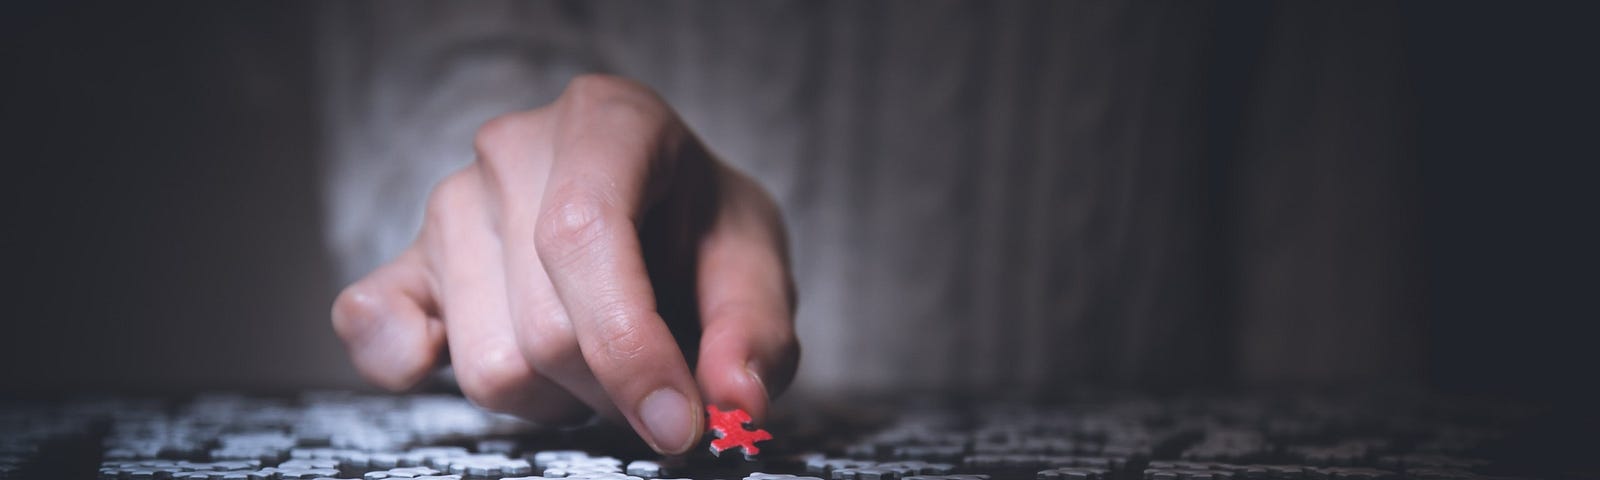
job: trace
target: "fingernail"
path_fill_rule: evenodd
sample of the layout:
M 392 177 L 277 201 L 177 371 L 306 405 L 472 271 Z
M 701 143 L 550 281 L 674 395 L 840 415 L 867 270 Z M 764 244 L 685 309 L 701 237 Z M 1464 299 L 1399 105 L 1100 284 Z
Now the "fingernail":
M 639 415 L 653 440 L 654 445 L 668 454 L 678 454 L 688 450 L 693 437 L 692 413 L 686 396 L 670 388 L 663 388 L 648 394 L 640 404 Z
M 745 367 L 746 373 L 756 384 L 760 386 L 763 393 L 770 398 L 771 393 L 767 388 L 762 378 L 757 372 L 761 371 L 755 360 L 751 360 L 746 363 Z

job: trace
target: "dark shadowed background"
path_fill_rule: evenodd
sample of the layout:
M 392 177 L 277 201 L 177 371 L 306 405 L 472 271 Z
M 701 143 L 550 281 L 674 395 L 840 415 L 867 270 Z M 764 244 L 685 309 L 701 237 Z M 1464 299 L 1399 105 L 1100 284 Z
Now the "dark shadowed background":
M 470 128 L 493 114 L 547 102 L 573 72 L 603 71 L 634 76 L 656 87 L 723 157 L 760 177 L 787 209 L 801 283 L 802 385 L 819 390 L 912 388 L 1046 393 L 1081 384 L 1147 388 L 1412 385 L 1568 399 L 1585 390 L 1593 365 L 1592 180 L 1576 167 L 1595 161 L 1590 36 L 1576 14 L 1540 5 L 1462 2 L 1312 4 L 1268 2 L 1024 3 L 440 3 L 12 4 L 4 15 L 5 262 L 8 317 L 0 334 L 0 390 L 15 392 L 261 390 L 360 386 L 327 323 L 327 307 L 341 284 L 387 256 L 408 232 L 428 183 L 470 159 Z

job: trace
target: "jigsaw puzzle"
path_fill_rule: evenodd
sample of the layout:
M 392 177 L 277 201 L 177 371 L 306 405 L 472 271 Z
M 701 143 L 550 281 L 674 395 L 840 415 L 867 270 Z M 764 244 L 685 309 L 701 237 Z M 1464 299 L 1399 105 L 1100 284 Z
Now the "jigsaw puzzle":
M 739 409 L 723 411 L 712 405 L 707 405 L 709 428 L 716 438 L 710 442 L 710 449 L 713 454 L 719 456 L 721 452 L 736 447 L 740 448 L 747 459 L 759 453 L 759 449 L 754 443 L 772 439 L 770 433 L 761 429 L 747 429 L 748 424 L 753 420 L 747 413 Z

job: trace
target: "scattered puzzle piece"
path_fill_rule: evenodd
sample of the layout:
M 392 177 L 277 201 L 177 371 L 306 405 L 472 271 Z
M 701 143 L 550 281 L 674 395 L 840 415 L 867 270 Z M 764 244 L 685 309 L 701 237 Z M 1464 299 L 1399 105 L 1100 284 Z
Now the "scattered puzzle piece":
M 719 456 L 721 452 L 738 446 L 746 458 L 750 458 L 759 453 L 759 448 L 755 446 L 756 442 L 772 439 L 770 432 L 760 429 L 747 429 L 748 424 L 753 420 L 747 413 L 739 409 L 735 409 L 724 412 L 713 405 L 707 405 L 709 428 L 716 438 L 710 442 L 710 449 L 713 454 Z

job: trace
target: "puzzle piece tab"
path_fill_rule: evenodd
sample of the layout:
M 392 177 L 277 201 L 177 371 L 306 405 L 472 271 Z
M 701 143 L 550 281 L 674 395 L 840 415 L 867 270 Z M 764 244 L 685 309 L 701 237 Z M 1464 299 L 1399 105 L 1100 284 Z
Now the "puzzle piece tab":
M 739 409 L 735 409 L 724 412 L 713 405 L 707 405 L 709 428 L 716 438 L 710 442 L 710 449 L 713 454 L 719 456 L 721 452 L 736 447 L 741 448 L 744 455 L 749 458 L 759 453 L 759 448 L 755 446 L 756 442 L 772 439 L 770 432 L 760 429 L 747 429 L 748 424 L 753 420 L 747 413 Z

